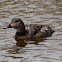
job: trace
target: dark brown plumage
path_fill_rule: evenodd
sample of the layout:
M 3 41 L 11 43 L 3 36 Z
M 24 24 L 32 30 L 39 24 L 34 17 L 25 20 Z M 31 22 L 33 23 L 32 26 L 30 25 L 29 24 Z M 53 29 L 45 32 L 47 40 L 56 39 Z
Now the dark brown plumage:
M 19 18 L 13 18 L 11 22 L 7 27 L 10 28 L 11 28 L 11 27 L 16 29 L 17 30 L 15 36 L 15 38 L 22 38 L 20 39 L 25 38 L 35 38 L 38 37 L 36 38 L 43 37 L 47 37 L 52 35 L 54 31 L 48 26 L 46 25 L 33 24 L 25 25 L 21 19 Z

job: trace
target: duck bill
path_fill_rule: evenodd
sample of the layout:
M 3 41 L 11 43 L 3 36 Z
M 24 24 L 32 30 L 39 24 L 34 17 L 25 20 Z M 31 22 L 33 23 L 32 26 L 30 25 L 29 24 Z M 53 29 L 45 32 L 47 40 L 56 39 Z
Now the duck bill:
M 6 26 L 8 27 L 6 28 L 12 28 L 11 24 L 10 24 Z
M 12 28 L 11 24 L 8 25 L 2 29 Z

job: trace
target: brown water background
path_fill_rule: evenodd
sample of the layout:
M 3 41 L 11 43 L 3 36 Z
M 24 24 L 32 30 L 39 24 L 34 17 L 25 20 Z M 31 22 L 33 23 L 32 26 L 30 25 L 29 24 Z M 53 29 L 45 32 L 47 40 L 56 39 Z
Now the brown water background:
M 0 62 L 62 62 L 62 0 L 0 0 L 0 58 Z M 24 44 L 24 47 L 19 47 L 21 43 L 21 40 L 17 40 L 16 41 L 13 37 L 15 33 L 15 30 L 13 29 L 1 29 L 1 28 L 5 26 L 10 22 L 12 18 L 15 18 L 13 17 L 18 17 L 22 19 L 25 24 L 35 23 L 40 24 L 45 24 L 49 25 L 52 29 L 56 31 L 51 37 L 48 37 L 44 39 L 36 39 L 36 41 L 30 41 L 30 40 L 26 43 L 28 44 Z M 17 42 L 19 41 L 19 43 Z

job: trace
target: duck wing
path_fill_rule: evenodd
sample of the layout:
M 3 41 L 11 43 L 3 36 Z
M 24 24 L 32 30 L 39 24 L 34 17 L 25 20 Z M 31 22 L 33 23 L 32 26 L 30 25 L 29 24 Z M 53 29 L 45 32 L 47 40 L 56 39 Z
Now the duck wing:
M 26 31 L 27 29 L 29 33 L 27 34 L 30 35 L 32 37 L 36 35 L 40 30 L 42 27 L 42 25 L 34 24 L 28 24 L 30 25 L 26 25 Z
M 36 33 L 35 37 L 46 37 L 50 36 L 55 32 L 48 26 L 44 26 Z
M 47 37 L 52 35 L 54 31 L 48 26 L 47 25 L 43 25 L 33 24 L 29 24 L 31 25 L 26 25 L 26 29 L 28 32 L 28 36 L 27 37 L 33 38 L 34 37 L 38 37 L 36 38 L 41 37 Z

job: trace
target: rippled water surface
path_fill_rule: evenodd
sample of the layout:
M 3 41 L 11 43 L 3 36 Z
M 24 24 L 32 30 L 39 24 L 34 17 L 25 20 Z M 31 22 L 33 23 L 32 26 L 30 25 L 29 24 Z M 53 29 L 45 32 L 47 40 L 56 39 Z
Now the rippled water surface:
M 62 62 L 62 0 L 0 0 L 0 62 Z M 54 31 L 55 29 L 55 33 L 50 37 L 48 37 L 44 39 L 34 39 L 33 41 L 31 40 L 26 41 L 26 43 L 22 42 L 23 40 L 18 39 L 14 39 L 13 37 L 15 33 L 15 30 L 13 29 L 2 29 L 2 27 L 6 26 L 11 20 L 11 19 L 15 17 L 18 17 L 22 19 L 25 24 L 35 23 L 40 24 L 46 24 L 50 26 Z M 23 45 L 23 47 L 19 47 L 22 45 Z

